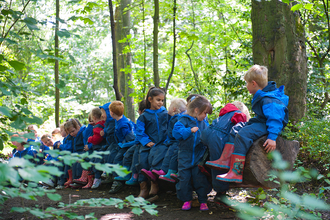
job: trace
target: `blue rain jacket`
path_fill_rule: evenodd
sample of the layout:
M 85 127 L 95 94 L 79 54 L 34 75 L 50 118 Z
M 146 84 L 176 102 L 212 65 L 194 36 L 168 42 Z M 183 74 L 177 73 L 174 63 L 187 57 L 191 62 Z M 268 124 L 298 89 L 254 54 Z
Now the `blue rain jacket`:
M 70 135 L 66 135 L 68 136 L 63 139 L 63 143 L 60 146 L 60 150 L 63 151 L 70 151 L 72 152 L 73 143 L 73 139 L 75 139 Z
M 165 107 L 161 107 L 161 108 L 157 110 L 145 109 L 144 113 L 140 115 L 137 121 L 136 136 L 138 141 L 144 146 L 150 142 L 152 142 L 156 145 L 165 141 L 167 132 L 168 115 L 167 111 Z
M 283 85 L 278 88 L 276 86 L 276 82 L 270 81 L 267 86 L 263 89 L 256 92 L 252 100 L 252 109 L 257 116 L 249 120 L 248 124 L 253 123 L 265 123 L 267 127 L 268 134 L 268 138 L 275 141 L 282 130 L 286 126 L 288 122 L 288 108 L 287 108 L 289 100 L 288 96 L 284 94 L 284 87 Z
M 89 137 L 93 135 L 93 128 L 94 126 L 90 124 L 88 124 L 86 128 L 83 132 L 83 139 L 84 145 L 88 145 L 89 151 L 91 154 L 92 152 L 92 148 L 93 144 L 92 143 L 88 143 L 88 141 L 87 141 Z
M 134 123 L 131 122 L 128 118 L 123 115 L 123 116 L 120 120 L 116 121 L 115 122 L 115 132 L 116 138 L 118 143 L 125 143 L 129 142 L 134 141 L 135 137 L 134 130 Z
M 84 151 L 84 140 L 83 142 L 84 138 L 83 133 L 86 128 L 86 126 L 84 125 L 82 125 L 76 137 L 74 137 L 73 142 L 73 152 L 83 153 Z
M 104 104 L 103 106 L 99 106 L 99 108 L 101 108 L 105 110 L 107 117 L 107 118 L 104 125 L 105 125 L 104 132 L 105 133 L 104 135 L 106 138 L 107 145 L 111 145 L 114 141 L 115 143 L 115 122 L 116 120 L 111 117 L 109 107 L 111 103 L 111 102 Z
M 179 140 L 179 146 L 178 144 L 179 151 L 178 153 L 179 169 L 185 169 L 196 166 L 202 158 L 205 152 L 206 148 L 201 141 L 200 137 L 203 130 L 207 128 L 207 124 L 203 121 L 199 121 L 191 116 L 187 114 L 183 114 L 180 118 L 175 124 L 172 133 L 175 139 Z M 194 133 L 191 132 L 191 127 L 197 127 L 200 129 Z

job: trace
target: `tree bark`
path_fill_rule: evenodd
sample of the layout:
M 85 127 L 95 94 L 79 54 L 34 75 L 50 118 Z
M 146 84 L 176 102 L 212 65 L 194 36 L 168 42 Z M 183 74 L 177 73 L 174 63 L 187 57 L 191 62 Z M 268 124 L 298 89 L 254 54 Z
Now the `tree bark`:
M 253 59 L 255 64 L 263 65 L 268 67 L 268 79 L 274 81 L 279 85 L 286 85 L 285 93 L 290 97 L 288 109 L 289 109 L 290 120 L 295 123 L 305 115 L 306 107 L 307 75 L 307 60 L 305 44 L 304 29 L 300 21 L 298 13 L 294 13 L 290 10 L 290 6 L 277 0 L 266 1 L 264 0 L 258 1 L 252 0 L 252 12 L 253 50 Z
M 115 27 L 114 17 L 113 10 L 112 0 L 108 0 L 108 4 L 110 13 L 111 33 L 112 38 L 113 62 L 113 68 L 114 80 L 113 87 L 115 91 L 116 100 L 118 100 L 120 101 L 122 97 L 122 95 L 119 90 L 118 83 L 118 78 L 117 65 L 116 46 Z
M 159 0 L 154 0 L 154 8 L 155 6 L 154 13 L 154 18 L 153 16 L 154 25 L 153 38 L 154 36 L 153 43 L 153 63 L 154 81 L 155 87 L 158 87 L 159 89 L 160 83 L 159 73 L 158 64 L 158 34 L 159 12 Z
M 56 58 L 55 60 L 54 72 L 55 78 L 55 126 L 58 127 L 60 126 L 59 114 L 60 100 L 60 96 L 59 89 L 57 86 L 59 83 L 59 62 Z M 59 53 L 59 40 L 57 32 L 58 32 L 59 28 L 59 19 L 60 7 L 59 0 L 56 0 L 56 17 L 55 36 L 55 57 L 58 57 Z
M 168 78 L 165 89 L 165 95 L 168 91 L 169 84 L 173 75 L 175 66 L 176 48 L 176 8 L 177 10 L 176 0 L 174 0 L 173 11 L 173 47 L 172 62 L 172 66 L 171 71 Z M 165 97 L 164 103 L 165 109 L 166 107 L 166 94 Z

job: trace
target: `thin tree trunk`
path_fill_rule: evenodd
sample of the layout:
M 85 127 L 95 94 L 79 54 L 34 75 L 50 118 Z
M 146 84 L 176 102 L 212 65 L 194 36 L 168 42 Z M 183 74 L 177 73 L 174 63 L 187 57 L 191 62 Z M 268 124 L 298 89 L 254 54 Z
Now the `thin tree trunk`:
M 122 97 L 122 95 L 119 91 L 118 84 L 118 78 L 117 65 L 116 46 L 115 27 L 113 9 L 112 0 L 108 0 L 108 4 L 110 13 L 111 33 L 112 38 L 113 62 L 113 66 L 114 80 L 113 87 L 115 91 L 116 100 L 118 100 L 120 101 Z
M 169 84 L 173 75 L 175 66 L 176 48 L 176 16 L 176 8 L 177 10 L 176 4 L 176 0 L 174 0 L 173 13 L 173 49 L 172 62 L 172 66 L 171 71 L 168 78 L 165 89 L 165 94 L 167 94 L 168 90 Z M 164 102 L 166 108 L 166 95 L 165 97 L 165 101 Z
M 56 85 L 60 84 L 59 83 L 59 62 L 56 58 L 55 60 L 55 66 L 54 68 L 55 80 L 55 121 L 55 126 L 58 127 L 60 126 L 59 116 L 60 98 L 59 88 Z M 59 21 L 60 5 L 59 0 L 56 0 L 56 18 L 55 37 L 55 57 L 58 57 L 59 53 L 59 40 L 57 32 L 58 32 L 59 28 Z
M 295 123 L 305 115 L 306 107 L 307 75 L 307 60 L 305 44 L 304 28 L 300 21 L 298 13 L 294 13 L 290 10 L 290 6 L 277 0 L 267 1 L 262 1 L 252 0 L 252 12 L 253 48 L 253 59 L 255 64 L 263 65 L 268 67 L 268 79 L 274 81 L 279 85 L 285 85 L 285 92 L 290 98 L 288 109 L 289 109 L 290 120 Z
M 154 83 L 156 87 L 159 87 L 160 85 L 160 81 L 158 65 L 158 34 L 159 12 L 159 0 L 154 0 L 154 8 L 155 6 L 154 13 L 154 17 L 153 19 L 154 23 L 154 27 L 153 36 L 154 37 L 153 42 L 153 65 L 154 79 Z

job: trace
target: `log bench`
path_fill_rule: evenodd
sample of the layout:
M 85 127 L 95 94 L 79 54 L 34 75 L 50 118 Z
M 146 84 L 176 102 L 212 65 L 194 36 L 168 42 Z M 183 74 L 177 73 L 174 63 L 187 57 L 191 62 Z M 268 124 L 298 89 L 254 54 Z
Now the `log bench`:
M 272 169 L 271 165 L 271 161 L 267 158 L 267 154 L 264 149 L 263 145 L 267 138 L 267 136 L 263 136 L 255 141 L 249 150 L 246 156 L 246 161 L 245 166 L 243 172 L 243 183 L 231 183 L 229 188 L 259 188 L 259 187 L 267 189 L 278 188 L 279 184 L 275 183 L 272 181 L 264 181 L 269 178 L 268 175 L 269 171 Z M 298 141 L 292 141 L 286 140 L 279 136 L 276 141 L 276 148 L 281 154 L 283 159 L 289 163 L 289 169 L 292 169 L 298 153 L 300 145 Z

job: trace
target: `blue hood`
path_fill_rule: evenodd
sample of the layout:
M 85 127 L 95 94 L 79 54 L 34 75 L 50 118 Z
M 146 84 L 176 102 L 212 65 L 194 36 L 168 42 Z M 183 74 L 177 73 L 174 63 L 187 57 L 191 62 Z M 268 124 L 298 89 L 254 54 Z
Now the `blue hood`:
M 104 109 L 106 113 L 107 117 L 106 122 L 108 122 L 112 120 L 113 120 L 113 119 L 110 114 L 109 105 L 110 107 L 111 102 L 107 103 L 102 106 L 99 106 L 100 109 Z
M 284 94 L 284 85 L 283 85 L 278 88 L 276 86 L 276 82 L 272 81 L 269 81 L 267 86 L 264 89 L 260 90 L 257 91 L 253 98 L 252 103 L 260 98 L 266 97 L 273 98 L 274 98 L 282 102 L 286 106 L 288 106 L 289 101 L 289 97 L 288 96 Z

